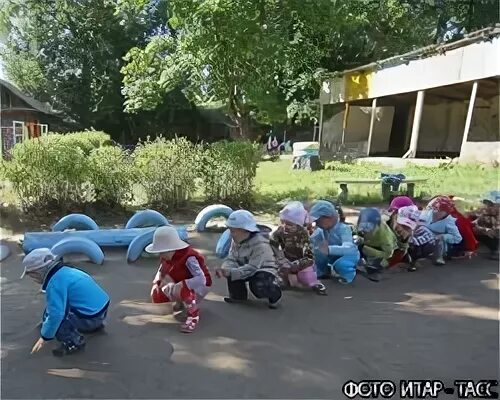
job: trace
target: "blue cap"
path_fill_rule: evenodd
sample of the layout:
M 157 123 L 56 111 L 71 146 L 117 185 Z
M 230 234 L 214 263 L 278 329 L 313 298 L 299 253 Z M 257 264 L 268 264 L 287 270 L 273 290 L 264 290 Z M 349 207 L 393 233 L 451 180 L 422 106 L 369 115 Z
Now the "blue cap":
M 373 231 L 376 227 L 380 225 L 381 221 L 381 215 L 379 211 L 375 208 L 366 208 L 361 211 L 358 220 L 357 226 L 359 231 L 369 232 Z
M 317 200 L 311 208 L 309 212 L 310 217 L 312 221 L 315 221 L 322 217 L 338 217 L 338 213 L 334 206 L 331 202 L 323 200 Z

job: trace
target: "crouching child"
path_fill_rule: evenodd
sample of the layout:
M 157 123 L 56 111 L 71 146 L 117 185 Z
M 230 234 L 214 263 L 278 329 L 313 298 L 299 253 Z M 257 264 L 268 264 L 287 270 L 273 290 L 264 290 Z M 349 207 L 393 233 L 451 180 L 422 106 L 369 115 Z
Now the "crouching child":
M 110 300 L 108 295 L 95 281 L 90 275 L 76 268 L 64 264 L 63 259 L 54 255 L 49 248 L 40 248 L 34 250 L 24 257 L 22 264 L 24 268 L 21 278 L 26 275 L 42 286 L 42 290 L 46 297 L 46 307 L 42 321 L 40 337 L 32 348 L 32 353 L 36 353 L 49 341 L 56 339 L 61 345 L 52 351 L 53 355 L 58 357 L 68 354 L 72 354 L 84 349 L 86 342 L 82 333 L 92 333 L 103 329 Z
M 187 318 L 181 326 L 181 332 L 190 333 L 195 330 L 200 318 L 198 305 L 208 292 L 212 284 L 212 280 L 203 256 L 188 244 L 180 239 L 176 229 L 170 226 L 163 226 L 155 230 L 152 244 L 146 247 L 146 251 L 150 253 L 159 253 L 161 262 L 157 273 L 154 279 L 151 294 L 152 303 L 175 302 L 174 309 L 186 308 Z
M 277 308 L 282 296 L 281 288 L 279 284 L 275 258 L 269 240 L 260 231 L 252 214 L 244 209 L 232 212 L 225 224 L 231 231 L 232 242 L 229 254 L 217 272 L 217 276 L 226 277 L 229 295 L 223 299 L 228 303 L 238 303 L 247 301 L 248 297 L 247 285 L 254 296 L 259 299 L 267 299 L 269 308 Z
M 301 202 L 292 202 L 285 206 L 279 213 L 281 224 L 271 235 L 270 242 L 277 260 L 281 280 L 284 287 L 309 288 L 313 290 L 320 295 L 327 295 L 326 288 L 317 278 L 314 263 L 314 257 L 310 241 L 309 233 L 306 227 L 307 219 L 307 212 Z

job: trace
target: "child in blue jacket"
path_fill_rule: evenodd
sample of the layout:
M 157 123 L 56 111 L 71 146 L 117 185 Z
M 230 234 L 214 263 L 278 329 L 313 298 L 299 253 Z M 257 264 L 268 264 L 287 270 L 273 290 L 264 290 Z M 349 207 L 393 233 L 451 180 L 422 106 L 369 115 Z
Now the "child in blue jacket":
M 81 270 L 64 265 L 62 259 L 57 257 L 47 248 L 42 248 L 31 251 L 23 260 L 24 271 L 21 278 L 27 275 L 41 286 L 46 295 L 46 309 L 44 313 L 40 337 L 32 349 L 32 354 L 39 351 L 46 342 L 55 338 L 60 342 L 60 346 L 52 351 L 55 356 L 60 356 L 77 352 L 85 347 L 85 340 L 81 333 L 90 333 L 103 328 L 110 300 L 108 295 L 94 280 L 91 276 Z

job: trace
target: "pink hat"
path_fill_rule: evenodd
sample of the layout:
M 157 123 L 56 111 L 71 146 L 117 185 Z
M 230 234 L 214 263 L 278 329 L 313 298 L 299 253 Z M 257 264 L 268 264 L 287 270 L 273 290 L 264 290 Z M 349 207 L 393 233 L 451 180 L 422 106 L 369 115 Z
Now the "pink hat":
M 404 226 L 408 227 L 412 230 L 415 229 L 420 218 L 420 212 L 417 206 L 413 205 L 409 206 L 402 207 L 398 210 L 397 219 L 397 223 Z
M 414 203 L 412 199 L 406 196 L 396 196 L 391 202 L 389 207 L 389 211 L 392 212 L 399 210 L 400 208 L 414 205 Z

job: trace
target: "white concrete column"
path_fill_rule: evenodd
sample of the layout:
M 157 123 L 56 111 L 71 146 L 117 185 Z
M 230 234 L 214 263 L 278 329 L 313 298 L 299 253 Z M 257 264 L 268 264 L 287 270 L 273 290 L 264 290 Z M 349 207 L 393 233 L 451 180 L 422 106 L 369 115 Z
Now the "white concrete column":
M 320 104 L 320 114 L 319 123 L 318 136 L 319 146 L 321 147 L 322 134 L 323 122 L 324 104 Z
M 462 142 L 461 147 L 461 154 L 467 142 L 471 124 L 473 113 L 476 98 L 478 85 L 478 81 L 474 81 L 471 92 L 468 109 L 464 130 Z
M 369 131 L 367 147 L 367 156 L 371 155 L 370 154 L 372 139 L 376 114 L 377 100 L 377 98 L 372 99 L 371 117 Z
M 409 149 L 403 158 L 413 158 L 416 156 L 418 141 L 420 125 L 425 95 L 425 90 L 420 90 L 422 91 L 418 91 L 412 129 Z
M 345 133 L 348 119 L 349 109 L 349 104 L 347 101 L 345 104 L 345 108 L 343 121 L 342 132 L 342 140 L 341 145 L 344 145 L 345 141 Z

